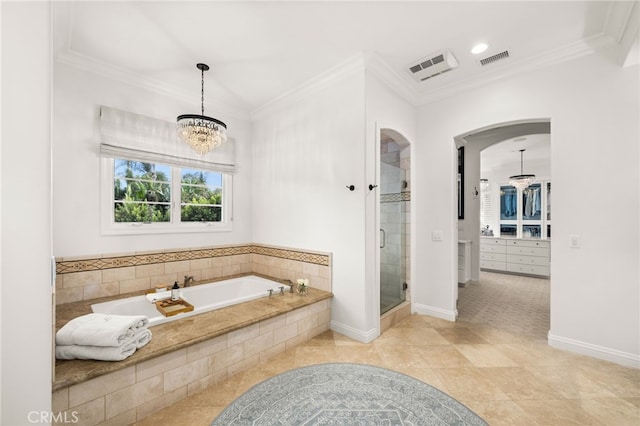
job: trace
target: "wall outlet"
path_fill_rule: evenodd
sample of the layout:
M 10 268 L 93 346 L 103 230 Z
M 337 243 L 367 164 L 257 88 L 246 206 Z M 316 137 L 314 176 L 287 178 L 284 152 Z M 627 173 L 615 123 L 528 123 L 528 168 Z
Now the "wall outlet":
M 578 235 L 570 235 L 570 248 L 580 248 L 581 244 L 581 237 Z
M 432 231 L 432 241 L 442 241 L 443 239 L 443 231 L 438 230 L 436 231 Z

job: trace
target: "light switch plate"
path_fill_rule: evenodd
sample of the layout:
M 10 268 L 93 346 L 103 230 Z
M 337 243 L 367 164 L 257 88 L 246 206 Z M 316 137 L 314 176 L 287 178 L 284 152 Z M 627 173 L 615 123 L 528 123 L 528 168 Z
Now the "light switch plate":
M 570 248 L 580 248 L 581 244 L 581 237 L 578 235 L 570 235 Z

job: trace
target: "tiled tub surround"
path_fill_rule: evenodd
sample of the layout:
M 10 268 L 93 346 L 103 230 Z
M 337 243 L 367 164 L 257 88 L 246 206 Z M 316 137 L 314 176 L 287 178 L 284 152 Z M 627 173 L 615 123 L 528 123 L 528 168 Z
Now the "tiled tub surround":
M 108 362 L 84 360 L 56 361 L 52 405 L 54 413 L 68 411 L 68 419 L 74 412 L 82 425 L 116 425 L 131 424 L 166 406 L 204 389 L 329 329 L 331 289 L 331 258 L 329 254 L 252 244 L 244 245 L 67 258 L 56 258 L 56 331 L 73 318 L 91 312 L 91 304 L 141 294 L 157 285 L 183 281 L 184 275 L 195 276 L 194 285 L 249 274 L 260 275 L 270 279 L 294 280 L 303 277 L 309 279 L 311 288 L 305 297 L 289 293 L 258 299 L 153 327 L 152 341 L 122 362 Z
M 68 419 L 74 412 L 82 425 L 120 425 L 131 424 L 161 409 L 270 358 L 329 329 L 331 293 L 310 287 L 308 294 L 304 296 L 289 293 L 262 298 L 153 327 L 153 339 L 127 359 L 119 362 L 107 362 L 83 360 L 57 361 L 55 371 L 56 379 L 53 385 L 52 409 L 54 413 L 67 411 Z M 90 310 L 90 302 L 77 302 L 58 307 L 59 317 L 72 317 Z
M 185 275 L 193 276 L 197 282 L 250 273 L 292 280 L 299 278 L 308 278 L 312 287 L 331 292 L 331 254 L 253 244 L 137 253 L 111 254 L 98 256 L 56 258 L 56 305 L 67 303 L 125 294 L 151 289 L 158 285 L 171 284 L 175 281 L 182 283 Z

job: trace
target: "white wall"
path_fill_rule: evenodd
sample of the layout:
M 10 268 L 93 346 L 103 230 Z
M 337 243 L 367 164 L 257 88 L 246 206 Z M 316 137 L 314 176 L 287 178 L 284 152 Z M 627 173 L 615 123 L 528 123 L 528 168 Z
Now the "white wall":
M 352 70 L 325 76 L 326 80 L 310 86 L 304 93 L 295 93 L 256 114 L 253 125 L 253 241 L 260 243 L 322 251 L 332 253 L 332 274 L 333 282 L 332 327 L 346 327 L 343 331 L 364 340 L 372 328 L 365 317 L 364 222 L 365 171 L 364 166 L 364 80 L 362 68 L 356 64 Z M 356 190 L 352 192 L 347 189 L 346 185 L 356 185 Z
M 228 124 L 230 137 L 235 139 L 238 170 L 233 179 L 234 197 L 233 201 L 234 215 L 233 232 L 168 234 L 154 235 L 102 236 L 100 226 L 100 159 L 98 155 L 99 139 L 98 115 L 100 104 L 172 122 L 178 114 L 198 110 L 198 99 L 194 99 L 193 104 L 131 84 L 102 76 L 56 61 L 54 65 L 53 118 L 53 184 L 54 204 L 53 208 L 54 252 L 55 256 L 71 256 L 218 245 L 251 242 L 251 147 L 250 126 L 248 121 L 231 117 L 219 117 Z
M 2 141 L 0 155 L 1 209 L 0 213 L 1 259 L 0 289 L 1 293 L 1 344 L 0 425 L 27 425 L 32 420 L 38 420 L 42 411 L 45 420 L 51 418 L 46 414 L 51 410 L 52 346 L 52 309 L 50 264 L 51 244 L 50 137 L 49 127 L 51 110 L 50 105 L 51 86 L 50 81 L 50 4 L 45 2 L 0 2 L 1 82 L 2 103 L 0 120 Z
M 454 243 L 457 239 L 454 177 L 455 163 L 453 136 L 496 123 L 542 117 L 551 118 L 551 174 L 553 178 L 553 224 L 551 256 L 551 344 L 605 358 L 640 365 L 639 270 L 639 138 L 638 65 L 623 69 L 595 54 L 516 78 L 510 79 L 419 108 L 419 140 L 415 152 L 417 181 L 439 183 L 415 189 L 414 206 L 423 223 L 416 225 L 418 237 L 416 275 L 430 278 L 430 290 L 413 295 L 418 302 L 450 312 L 455 311 Z M 437 229 L 444 230 L 444 242 L 432 242 L 428 232 Z M 569 248 L 570 235 L 581 235 L 582 247 L 578 249 Z M 588 176 L 586 191 L 583 176 Z
M 415 136 L 415 109 L 396 95 L 374 77 L 365 73 L 365 57 L 358 55 L 307 86 L 304 91 L 291 94 L 256 115 L 253 125 L 253 172 L 254 180 L 253 203 L 253 236 L 255 242 L 325 251 L 333 253 L 333 283 L 332 328 L 360 341 L 370 341 L 379 334 L 379 306 L 378 267 L 376 261 L 379 229 L 376 199 L 377 191 L 368 190 L 368 184 L 379 184 L 378 156 L 379 128 L 391 128 L 401 133 L 411 142 Z M 347 190 L 346 185 L 356 185 L 354 192 Z

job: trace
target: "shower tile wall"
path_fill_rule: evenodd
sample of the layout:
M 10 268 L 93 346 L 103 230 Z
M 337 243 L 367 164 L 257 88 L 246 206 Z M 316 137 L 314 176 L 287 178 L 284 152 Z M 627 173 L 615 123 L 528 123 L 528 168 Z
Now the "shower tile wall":
M 410 206 L 409 157 L 409 148 L 402 149 L 393 141 L 381 142 L 381 188 L 380 221 L 381 228 L 385 230 L 385 247 L 380 252 L 380 285 L 381 289 L 380 300 L 382 310 L 405 299 L 402 288 L 403 281 L 409 283 L 409 264 L 410 260 L 409 243 L 410 228 L 409 224 Z

